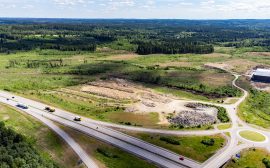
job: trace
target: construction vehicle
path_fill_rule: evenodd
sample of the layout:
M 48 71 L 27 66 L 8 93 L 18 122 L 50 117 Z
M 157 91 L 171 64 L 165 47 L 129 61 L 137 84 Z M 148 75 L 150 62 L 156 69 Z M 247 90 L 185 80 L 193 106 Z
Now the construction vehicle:
M 45 107 L 45 110 L 49 112 L 55 112 L 55 109 L 50 107 Z

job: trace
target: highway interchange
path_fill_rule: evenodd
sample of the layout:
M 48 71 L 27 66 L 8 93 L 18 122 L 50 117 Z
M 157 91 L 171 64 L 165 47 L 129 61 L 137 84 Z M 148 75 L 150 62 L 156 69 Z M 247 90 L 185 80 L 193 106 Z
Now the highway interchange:
M 232 73 L 235 77 L 233 85 L 243 91 L 244 95 L 235 103 L 230 105 L 220 104 L 211 104 L 214 105 L 226 108 L 231 119 L 232 127 L 226 130 L 218 130 L 218 129 L 202 131 L 176 131 L 152 129 L 137 127 L 133 127 L 120 125 L 98 121 L 87 118 L 82 118 L 82 121 L 78 122 L 73 121 L 75 114 L 56 108 L 56 112 L 52 113 L 45 112 L 43 109 L 49 105 L 21 97 L 5 91 L 0 91 L 0 102 L 15 107 L 19 102 L 29 106 L 29 109 L 19 109 L 38 119 L 48 126 L 66 141 L 78 155 L 87 167 L 95 168 L 98 167 L 95 163 L 77 143 L 54 123 L 55 122 L 65 125 L 100 140 L 113 145 L 156 164 L 162 167 L 173 168 L 180 168 L 184 167 L 197 168 L 216 168 L 221 166 L 229 160 L 234 155 L 246 148 L 259 147 L 265 148 L 270 151 L 269 141 L 270 137 L 270 132 L 254 126 L 249 125 L 240 119 L 237 115 L 237 107 L 248 97 L 248 92 L 236 85 L 236 82 L 239 77 L 239 75 Z M 184 161 L 179 160 L 180 155 L 130 136 L 115 130 L 112 128 L 118 128 L 135 131 L 154 133 L 160 133 L 176 135 L 212 135 L 221 133 L 227 138 L 227 145 L 204 163 L 199 163 L 186 157 Z M 242 138 L 238 133 L 243 130 L 251 130 L 260 133 L 265 136 L 265 142 L 253 142 Z M 230 137 L 226 136 L 225 132 L 230 132 Z M 212 103 L 198 102 L 201 103 L 210 104 Z M 195 103 L 199 101 L 191 101 Z

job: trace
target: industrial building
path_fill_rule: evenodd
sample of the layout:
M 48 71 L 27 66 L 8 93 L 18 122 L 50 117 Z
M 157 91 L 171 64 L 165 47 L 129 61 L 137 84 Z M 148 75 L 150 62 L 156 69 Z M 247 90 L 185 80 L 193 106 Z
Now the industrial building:
M 252 80 L 258 82 L 270 83 L 270 69 L 256 69 L 258 70 L 254 70 L 252 77 Z

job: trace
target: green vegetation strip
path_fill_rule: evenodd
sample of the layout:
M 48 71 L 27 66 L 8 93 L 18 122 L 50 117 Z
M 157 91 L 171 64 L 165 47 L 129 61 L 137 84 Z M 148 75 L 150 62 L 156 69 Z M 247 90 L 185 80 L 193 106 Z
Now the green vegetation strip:
M 257 142 L 262 142 L 266 140 L 265 136 L 259 133 L 253 131 L 245 130 L 247 131 L 242 131 L 239 133 L 241 137 L 245 138 L 245 139 Z
M 251 90 L 248 98 L 245 102 L 240 105 L 239 110 L 239 114 L 240 118 L 248 123 L 256 124 L 257 125 L 265 128 L 269 128 L 270 126 L 270 100 L 270 95 L 268 92 L 253 90 Z
M 230 124 L 221 124 L 216 127 L 220 130 L 225 130 L 231 128 L 232 125 Z
M 225 143 L 225 139 L 220 135 L 206 136 L 171 136 L 159 134 L 150 134 L 136 133 L 124 132 L 126 133 L 139 138 L 143 140 L 156 145 L 164 148 L 174 152 L 180 155 L 187 156 L 185 157 L 191 158 L 200 162 L 204 162 L 205 161 L 215 154 L 216 151 L 223 147 Z

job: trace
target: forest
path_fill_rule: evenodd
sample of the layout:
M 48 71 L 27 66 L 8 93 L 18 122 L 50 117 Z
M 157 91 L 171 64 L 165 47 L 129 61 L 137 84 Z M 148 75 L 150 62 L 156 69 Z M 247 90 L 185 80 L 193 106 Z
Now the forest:
M 113 47 L 132 51 L 143 55 L 160 53 L 169 54 L 191 53 L 200 54 L 210 53 L 214 52 L 214 46 L 233 46 L 238 47 L 261 46 L 268 50 L 270 33 L 269 29 L 270 25 L 269 20 L 231 20 L 217 21 L 213 20 L 209 21 L 181 20 L 122 20 L 113 19 L 109 20 L 89 19 L 41 19 L 37 20 L 33 19 L 0 19 L 0 52 L 7 53 L 18 51 L 26 51 L 36 49 L 54 49 L 64 51 L 89 51 L 94 52 L 98 46 L 106 44 L 114 44 Z M 124 46 L 133 46 L 128 48 Z
M 27 142 L 26 138 L 19 134 L 13 131 L 12 129 L 6 128 L 4 123 L 0 121 L 0 154 L 1 152 L 0 159 L 0 167 L 3 168 L 12 168 L 25 167 L 53 168 L 57 168 L 58 166 L 54 163 L 50 161 L 44 159 L 33 146 L 33 145 L 28 142 Z

